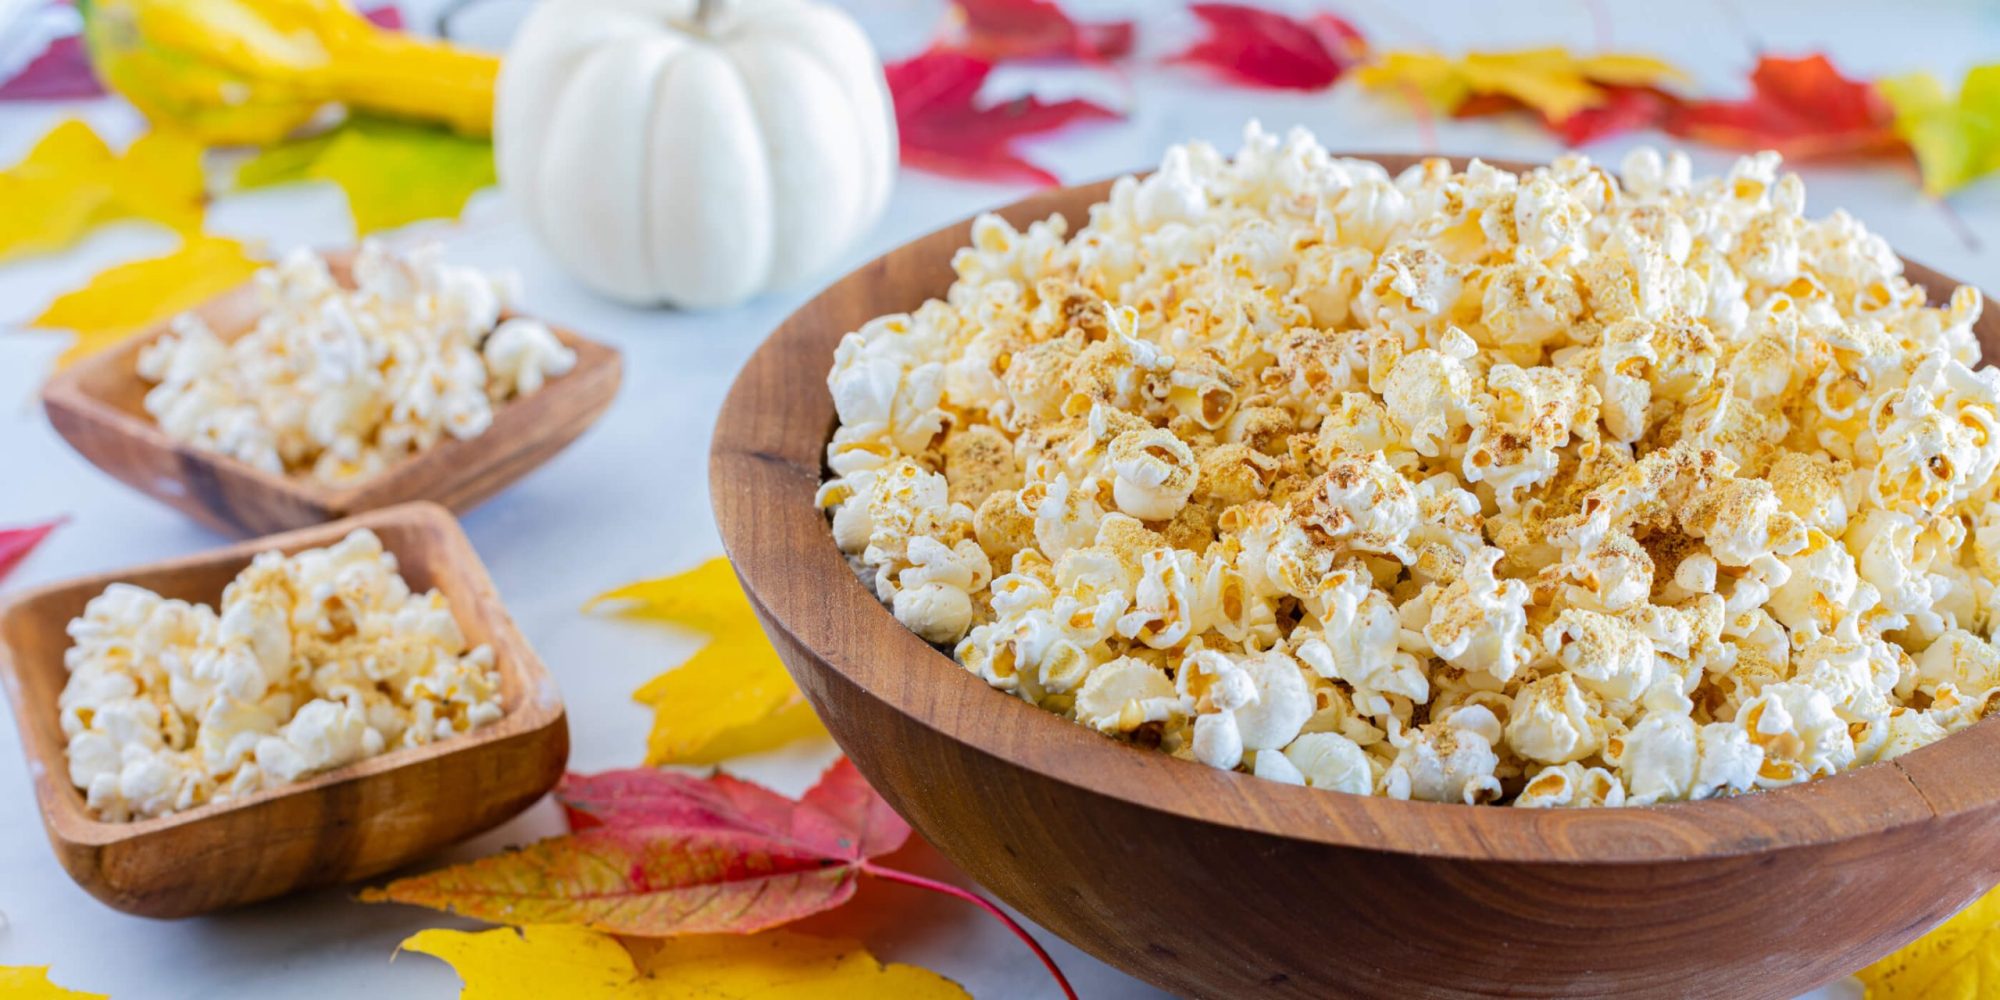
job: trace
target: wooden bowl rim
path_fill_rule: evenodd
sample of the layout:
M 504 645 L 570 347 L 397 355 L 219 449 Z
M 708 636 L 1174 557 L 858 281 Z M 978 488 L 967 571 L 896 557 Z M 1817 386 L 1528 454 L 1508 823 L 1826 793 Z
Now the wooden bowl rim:
M 622 356 L 617 348 L 544 320 L 558 339 L 578 355 L 575 366 L 563 375 L 550 378 L 535 394 L 508 399 L 494 409 L 492 425 L 474 437 L 462 440 L 447 437 L 359 480 L 337 486 L 321 483 L 306 475 L 273 473 L 225 453 L 195 447 L 170 438 L 154 419 L 125 409 L 87 388 L 96 376 L 150 388 L 135 370 L 139 353 L 171 330 L 172 320 L 161 322 L 51 374 L 39 393 L 45 407 L 54 401 L 91 413 L 112 429 L 152 450 L 173 453 L 185 463 L 226 470 L 274 494 L 342 515 L 376 507 L 398 480 L 433 466 L 470 462 L 462 473 L 498 463 L 516 442 L 493 436 L 505 414 L 527 401 L 560 398 L 588 388 L 593 380 L 587 376 L 605 368 L 622 371 Z M 207 316 L 255 296 L 254 277 L 187 310 Z M 354 248 L 319 251 L 343 285 L 347 285 Z M 501 319 L 537 317 L 507 309 Z M 218 332 L 227 341 L 248 331 Z
M 1987 720 L 1914 752 L 1799 785 L 1710 800 L 1633 807 L 1550 810 L 1408 801 L 1328 792 L 1211 768 L 1122 743 L 991 688 L 899 624 L 849 568 L 812 498 L 824 474 L 823 450 L 836 420 L 825 380 L 835 343 L 852 328 L 830 329 L 817 315 L 855 288 L 923 255 L 935 256 L 937 272 L 968 235 L 975 214 L 904 244 L 831 284 L 780 324 L 745 363 L 720 412 L 711 451 L 711 493 L 720 536 L 747 593 L 770 627 L 897 713 L 1011 766 L 1180 821 L 1208 824 L 1335 846 L 1438 858 L 1560 864 L 1644 864 L 1734 856 L 1820 845 L 2000 804 L 2000 767 L 1965 767 L 1964 760 L 2000 761 L 2000 725 Z M 992 210 L 1018 228 L 1053 214 L 1068 214 L 1073 232 L 1118 177 L 1048 190 Z M 1937 299 L 1957 282 L 1904 258 L 1906 275 Z M 1367 153 L 1333 154 L 1378 162 L 1394 173 L 1432 157 Z M 912 291 L 909 300 L 861 316 L 912 309 L 922 300 Z M 1481 157 L 1488 164 L 1519 172 L 1533 164 Z M 936 676 L 914 686 L 904 682 L 925 670 Z M 2000 332 L 1982 320 L 1982 341 Z M 1471 157 L 1444 157 L 1460 169 Z M 999 734 L 1024 732 L 1018 745 Z
M 81 794 L 67 779 L 67 761 L 60 752 L 53 760 L 41 752 L 31 732 L 38 713 L 54 705 L 31 705 L 21 682 L 21 671 L 35 668 L 21 662 L 0 629 L 0 680 L 6 684 L 24 749 L 32 768 L 48 776 L 33 782 L 40 807 L 51 834 L 73 845 L 101 847 L 212 821 L 277 800 L 359 782 L 414 765 L 474 752 L 504 740 L 564 723 L 565 707 L 554 679 L 505 610 L 489 576 L 461 526 L 446 508 L 425 500 L 372 510 L 352 517 L 252 539 L 185 556 L 53 582 L 0 599 L 0 625 L 34 602 L 55 594 L 78 591 L 99 592 L 113 582 L 143 582 L 186 569 L 247 562 L 256 554 L 275 549 L 289 553 L 334 543 L 356 529 L 407 526 L 437 530 L 445 546 L 424 565 L 454 567 L 468 572 L 472 586 L 463 599 L 492 637 L 497 669 L 514 676 L 521 691 L 521 701 L 491 725 L 420 747 L 399 748 L 281 786 L 163 816 L 125 822 L 104 822 L 91 814 Z M 407 566 L 405 553 L 395 552 L 400 566 Z

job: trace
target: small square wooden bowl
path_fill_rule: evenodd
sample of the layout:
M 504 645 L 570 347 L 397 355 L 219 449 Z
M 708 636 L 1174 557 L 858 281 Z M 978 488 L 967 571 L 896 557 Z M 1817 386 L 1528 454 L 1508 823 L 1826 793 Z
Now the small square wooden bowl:
M 0 672 L 14 709 L 47 832 L 60 861 L 79 885 L 115 909 L 151 917 L 185 917 L 308 888 L 366 878 L 492 827 L 529 806 L 558 780 L 567 760 L 568 734 L 560 696 L 545 668 L 510 620 L 479 559 L 449 511 L 433 503 L 412 503 L 197 555 L 29 590 L 0 605 Z M 502 679 L 503 718 L 485 728 L 428 746 L 396 750 L 285 786 L 163 817 L 123 823 L 98 821 L 70 780 L 56 702 L 68 676 L 62 657 L 70 642 L 64 629 L 107 584 L 126 581 L 174 598 L 215 604 L 226 584 L 260 551 L 294 551 L 334 543 L 359 526 L 376 532 L 414 590 L 441 590 L 471 644 L 491 644 Z
M 615 349 L 556 327 L 553 332 L 578 355 L 575 368 L 532 393 L 497 407 L 491 427 L 466 441 L 449 438 L 379 473 L 348 485 L 328 486 L 305 476 L 274 474 L 225 455 L 184 445 L 169 438 L 143 406 L 150 385 L 136 372 L 139 353 L 168 329 L 164 324 L 54 374 L 42 389 L 42 401 L 54 428 L 85 458 L 116 478 L 224 533 L 245 536 L 295 529 L 407 501 L 430 500 L 461 511 L 474 506 L 556 454 L 592 424 L 610 406 L 621 380 L 621 357 Z M 248 283 L 193 310 L 223 339 L 233 339 L 253 329 L 260 314 L 254 288 Z M 332 273 L 344 284 L 351 284 L 351 252 L 328 253 Z

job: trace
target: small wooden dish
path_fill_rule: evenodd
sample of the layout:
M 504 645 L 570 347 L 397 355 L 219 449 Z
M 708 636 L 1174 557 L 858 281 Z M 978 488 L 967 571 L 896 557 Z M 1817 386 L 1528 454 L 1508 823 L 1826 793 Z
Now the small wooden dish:
M 136 373 L 139 353 L 168 329 L 164 324 L 54 374 L 42 389 L 43 405 L 56 431 L 89 461 L 121 481 L 228 535 L 247 536 L 295 529 L 406 501 L 430 500 L 460 511 L 469 509 L 555 455 L 591 425 L 610 406 L 621 380 L 621 357 L 615 349 L 557 327 L 553 332 L 578 355 L 575 367 L 531 394 L 497 407 L 491 427 L 469 441 L 448 438 L 378 474 L 348 485 L 329 486 L 302 475 L 278 475 L 219 453 L 191 447 L 170 439 L 143 407 L 149 385 Z M 254 288 L 248 283 L 193 310 L 223 339 L 233 339 L 253 329 L 259 315 Z M 336 279 L 351 285 L 351 252 L 327 255 Z
M 526 808 L 557 782 L 567 760 L 568 734 L 560 695 L 542 663 L 515 628 L 471 545 L 449 512 L 434 503 L 412 503 L 166 562 L 54 584 L 20 594 L 0 606 L 0 672 L 14 709 L 48 836 L 62 864 L 77 883 L 113 908 L 154 918 L 186 917 L 313 887 L 366 878 L 494 826 Z M 163 817 L 123 823 L 99 822 L 69 779 L 56 701 L 66 681 L 67 623 L 111 582 L 130 582 L 169 597 L 214 604 L 227 584 L 259 551 L 292 551 L 330 544 L 363 526 L 378 534 L 413 590 L 441 589 L 469 642 L 491 644 L 502 676 L 503 718 L 485 727 L 433 745 L 397 750 L 259 794 Z
M 1333 793 L 1219 771 L 1113 741 L 987 686 L 898 623 L 850 571 L 813 499 L 835 413 L 825 380 L 838 339 L 879 314 L 913 309 L 952 283 L 951 254 L 969 240 L 970 219 L 909 243 L 847 276 L 790 316 L 746 364 L 719 417 L 710 460 L 713 505 L 726 549 L 782 658 L 844 750 L 912 826 L 998 896 L 1085 951 L 1176 994 L 1207 997 L 1654 996 L 1785 998 L 1850 972 L 1908 942 L 2000 880 L 2000 721 L 1990 720 L 1893 761 L 1777 791 L 1663 807 L 1565 810 L 1435 804 Z M 1045 192 L 999 211 L 1016 226 L 1062 213 L 1075 229 L 1110 183 Z M 2000 311 L 1989 311 L 1976 329 L 1987 358 L 2000 357 Z M 1908 274 L 1937 297 L 1956 283 L 1912 264 Z M 1415 158 L 1373 156 L 1394 172 Z

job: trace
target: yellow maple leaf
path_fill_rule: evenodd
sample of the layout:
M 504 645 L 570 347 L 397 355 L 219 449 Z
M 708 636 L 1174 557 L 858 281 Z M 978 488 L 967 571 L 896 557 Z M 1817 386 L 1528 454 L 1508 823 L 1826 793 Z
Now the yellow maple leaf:
M 241 241 L 200 235 L 188 237 L 175 252 L 118 265 L 99 273 L 84 286 L 59 296 L 28 325 L 35 328 L 69 330 L 78 338 L 58 360 L 63 366 L 118 342 L 247 281 L 260 265 Z
M 0 260 L 66 248 L 101 223 L 125 219 L 149 219 L 187 233 L 200 229 L 206 191 L 200 143 L 179 134 L 154 131 L 134 141 L 123 153 L 115 154 L 84 121 L 70 119 L 55 125 L 16 166 L 0 172 L 0 203 L 9 206 L 0 216 Z
M 511 1000 L 629 998 L 640 1000 L 717 1000 L 756 997 L 766 1000 L 870 1000 L 884 996 L 916 1000 L 966 1000 L 969 995 L 953 981 L 916 966 L 882 963 L 857 942 L 820 938 L 780 930 L 751 935 L 698 936 L 638 942 L 630 951 L 613 936 L 583 928 L 561 925 L 531 925 L 474 932 L 434 929 L 422 931 L 403 942 L 401 948 L 437 957 L 451 965 L 465 983 L 460 1000 Z
M 604 604 L 621 604 L 625 614 L 694 629 L 709 635 L 711 641 L 680 666 L 649 681 L 633 697 L 654 710 L 654 723 L 648 738 L 646 764 L 711 764 L 731 757 L 770 749 L 824 731 L 761 629 L 728 561 L 717 557 L 685 573 L 621 586 L 589 601 L 585 610 Z
M 1895 131 L 1909 144 L 1917 159 L 1927 193 L 1940 197 L 2000 168 L 2000 65 L 1987 65 L 1969 70 L 1955 97 L 1930 73 L 1918 72 L 1879 80 L 1877 90 L 1895 111 Z
M 1550 121 L 1562 121 L 1580 111 L 1601 105 L 1606 97 L 1603 86 L 1655 86 L 1686 79 L 1681 71 L 1663 60 L 1641 54 L 1615 53 L 1579 57 L 1558 46 L 1510 51 L 1470 52 L 1455 60 L 1429 51 L 1403 50 L 1386 52 L 1356 71 L 1359 82 L 1376 89 L 1417 94 L 1438 111 L 1452 113 L 1473 96 L 1507 97 L 1545 115 Z
M 1868 1000 L 1973 1000 L 2000 995 L 2000 891 L 1995 889 L 1929 933 L 1856 974 L 1865 987 Z
M 9 1000 L 106 1000 L 106 995 L 73 990 L 56 985 L 48 978 L 48 966 L 0 966 L 0 997 Z

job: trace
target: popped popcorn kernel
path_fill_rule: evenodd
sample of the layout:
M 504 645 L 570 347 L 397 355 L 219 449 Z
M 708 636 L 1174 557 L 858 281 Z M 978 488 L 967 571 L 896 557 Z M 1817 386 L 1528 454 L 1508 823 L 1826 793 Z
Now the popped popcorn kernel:
M 423 745 L 487 726 L 501 717 L 500 680 L 489 645 L 470 646 L 440 592 L 414 593 L 399 573 L 396 561 L 371 531 L 359 528 L 334 545 L 293 554 L 262 552 L 226 587 L 216 607 L 170 600 L 133 585 L 113 583 L 69 623 L 65 664 L 70 675 L 58 700 L 71 782 L 82 791 L 92 812 L 109 822 L 148 818 L 238 798 L 399 748 Z
M 175 317 L 168 332 L 140 352 L 137 373 L 151 385 L 143 407 L 170 438 L 191 446 L 224 454 L 269 472 L 309 476 L 329 485 L 356 482 L 447 439 L 469 439 L 487 431 L 500 404 L 533 393 L 575 367 L 577 356 L 540 320 L 502 316 L 517 296 L 516 279 L 444 263 L 435 243 L 402 253 L 365 240 L 352 263 L 353 289 L 338 284 L 326 260 L 307 249 L 296 249 L 254 278 L 260 312 L 254 328 L 226 342 L 192 312 Z
M 1431 158 L 1392 178 L 1376 163 L 1332 158 L 1303 130 L 1276 137 L 1252 124 L 1235 160 L 1200 142 L 1171 148 L 1153 176 L 1121 179 L 1075 233 L 1059 218 L 1016 229 L 995 215 L 978 219 L 945 298 L 870 322 L 841 341 L 828 379 L 839 416 L 819 497 L 835 538 L 897 617 L 991 685 L 1105 733 L 1210 765 L 1309 787 L 1422 800 L 1552 807 L 1626 806 L 1733 795 L 1802 782 L 1908 752 L 2000 710 L 2000 375 L 1976 367 L 1980 294 L 1964 288 L 1933 308 L 1885 243 L 1845 213 L 1808 219 L 1803 184 L 1771 153 L 1745 157 L 1721 177 L 1696 178 L 1684 154 L 1636 150 L 1617 178 L 1579 155 L 1522 174 Z M 94 741 L 77 750 L 100 772 L 117 763 Z M 255 671 L 238 664 L 228 683 L 257 686 Z

